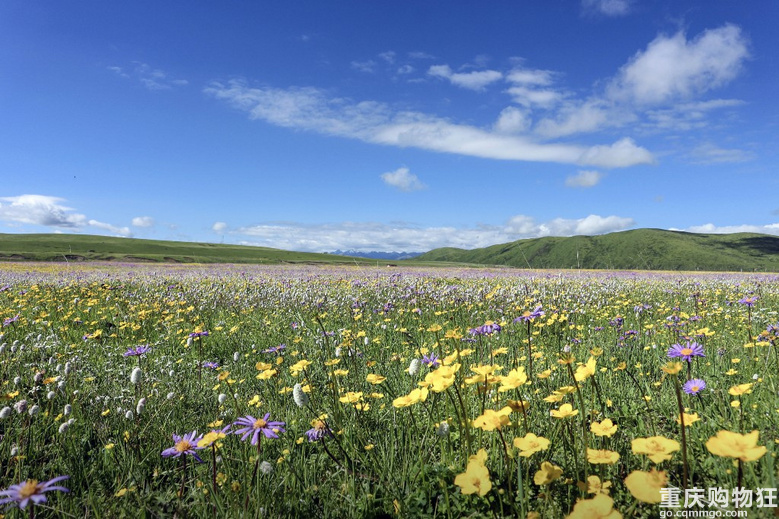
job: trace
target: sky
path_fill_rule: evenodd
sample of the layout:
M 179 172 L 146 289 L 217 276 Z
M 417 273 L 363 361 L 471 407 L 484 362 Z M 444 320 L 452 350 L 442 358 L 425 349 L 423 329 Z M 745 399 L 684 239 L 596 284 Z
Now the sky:
M 779 175 L 776 168 L 779 145 L 779 2 L 714 0 L 373 1 L 135 1 L 131 2 L 3 0 L 0 4 L 0 233 L 74 233 L 263 246 L 298 251 L 425 251 L 440 247 L 474 248 L 543 236 L 594 235 L 639 228 L 656 228 L 708 233 L 754 232 L 779 235 Z

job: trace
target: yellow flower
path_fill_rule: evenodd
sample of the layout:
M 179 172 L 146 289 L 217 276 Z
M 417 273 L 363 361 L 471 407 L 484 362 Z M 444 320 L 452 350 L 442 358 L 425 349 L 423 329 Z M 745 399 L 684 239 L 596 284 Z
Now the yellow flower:
M 517 388 L 523 385 L 527 382 L 527 376 L 524 367 L 520 367 L 512 370 L 505 376 L 501 377 L 501 385 L 498 391 L 503 392 L 509 391 Z
M 311 363 L 310 361 L 305 360 L 301 360 L 289 368 L 292 375 L 296 375 L 298 374 L 307 368 Z
M 261 362 L 257 362 L 255 366 L 258 371 L 264 371 L 272 368 L 274 366 L 270 363 L 268 363 L 260 361 Z
M 729 394 L 735 396 L 739 396 L 751 393 L 752 389 L 753 383 L 743 384 L 734 386 L 729 389 Z
M 598 494 L 591 499 L 579 500 L 575 505 L 572 513 L 565 517 L 567 519 L 620 519 L 623 517 L 621 513 L 613 508 L 613 499 L 605 494 Z
M 619 455 L 617 452 L 608 450 L 599 450 L 587 448 L 587 458 L 589 463 L 596 464 L 608 464 L 608 465 L 616 463 L 619 459 Z
M 755 430 L 747 434 L 741 434 L 724 430 L 720 430 L 716 436 L 710 438 L 706 443 L 706 448 L 714 455 L 739 459 L 744 462 L 754 461 L 760 458 L 765 454 L 767 450 L 765 446 L 757 446 L 759 431 Z
M 669 374 L 674 375 L 678 373 L 682 370 L 683 366 L 681 362 L 669 362 L 660 368 L 666 373 Z
M 481 429 L 485 431 L 491 431 L 496 429 L 500 429 L 505 425 L 510 425 L 510 420 L 506 413 L 489 409 L 486 409 L 484 413 L 473 421 L 473 426 Z
M 579 411 L 573 409 L 571 404 L 562 404 L 558 410 L 554 410 L 554 409 L 550 411 L 550 415 L 553 417 L 562 419 L 570 417 L 577 415 Z
M 689 426 L 694 423 L 700 420 L 700 418 L 697 413 L 692 413 L 690 414 L 684 413 L 682 414 L 685 426 Z M 678 424 L 682 424 L 682 418 L 676 416 L 676 421 Z
M 461 488 L 462 494 L 478 494 L 480 497 L 486 495 L 492 487 L 489 477 L 489 472 L 484 463 L 488 457 L 485 449 L 480 449 L 478 454 L 470 457 L 465 472 L 460 474 L 455 477 L 454 483 Z
M 400 408 L 407 407 L 419 402 L 424 401 L 427 399 L 429 393 L 427 388 L 416 388 L 407 395 L 399 397 L 393 400 L 393 407 Z
M 632 472 L 625 478 L 624 483 L 632 495 L 640 501 L 648 503 L 657 503 L 661 502 L 661 489 L 667 487 L 667 473 L 663 471 L 659 471 L 653 469 L 649 472 L 639 471 L 637 470 Z
M 549 440 L 543 437 L 539 437 L 532 433 L 528 433 L 522 438 L 514 438 L 513 445 L 520 450 L 519 456 L 528 457 L 537 452 L 548 449 L 550 442 Z
M 549 484 L 559 478 L 563 474 L 563 469 L 549 462 L 544 461 L 541 465 L 540 469 L 534 475 L 534 483 L 540 486 Z
M 255 378 L 261 380 L 268 380 L 275 376 L 278 372 L 274 369 L 268 369 L 270 370 L 263 371 L 258 374 Z
M 366 377 L 366 381 L 374 385 L 376 385 L 380 384 L 386 380 L 386 377 L 376 374 L 368 374 Z
M 210 446 L 218 440 L 226 437 L 226 434 L 220 431 L 212 431 L 203 436 L 203 437 L 197 444 L 198 447 L 203 448 Z
M 590 357 L 586 364 L 579 365 L 574 376 L 576 381 L 581 382 L 592 376 L 596 373 L 596 361 L 595 357 Z
M 618 426 L 611 421 L 611 420 L 607 418 L 600 422 L 593 422 L 590 427 L 590 430 L 597 436 L 602 436 L 611 437 L 617 430 Z
M 632 452 L 635 454 L 645 454 L 655 463 L 659 463 L 666 460 L 671 459 L 672 455 L 671 453 L 680 450 L 680 445 L 677 441 L 660 436 L 656 436 L 645 438 L 637 438 L 632 440 Z
M 339 401 L 343 403 L 349 403 L 354 404 L 360 402 L 362 399 L 363 392 L 353 392 L 349 391 L 343 396 L 339 398 Z
M 607 481 L 601 482 L 600 478 L 596 475 L 592 475 L 587 478 L 587 482 L 578 482 L 577 485 L 581 490 L 585 491 L 589 494 L 604 494 L 608 495 L 610 492 L 611 482 Z

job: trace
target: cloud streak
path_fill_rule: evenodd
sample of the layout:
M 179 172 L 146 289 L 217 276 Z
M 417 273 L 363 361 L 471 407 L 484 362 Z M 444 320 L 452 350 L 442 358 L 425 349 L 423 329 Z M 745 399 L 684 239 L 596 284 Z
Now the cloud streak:
M 329 97 L 322 91 L 311 87 L 282 89 L 267 87 L 251 87 L 244 81 L 234 80 L 226 83 L 214 82 L 204 90 L 210 95 L 248 113 L 250 118 L 285 127 L 356 139 L 376 144 L 400 147 L 411 147 L 440 152 L 502 160 L 553 162 L 608 168 L 627 167 L 639 164 L 651 164 L 655 160 L 651 152 L 637 145 L 626 137 L 612 144 L 588 147 L 567 143 L 539 142 L 527 136 L 506 134 L 492 130 L 453 122 L 447 119 L 412 111 L 394 111 L 389 105 L 374 101 L 353 101 L 345 98 Z
M 534 218 L 523 215 L 513 217 L 502 226 L 487 225 L 465 228 L 450 226 L 438 226 L 422 227 L 402 222 L 393 224 L 348 222 L 328 224 L 305 224 L 290 222 L 270 223 L 244 227 L 231 231 L 232 235 L 244 237 L 242 243 L 246 244 L 306 252 L 324 252 L 338 250 L 354 250 L 364 252 L 379 250 L 390 251 L 422 252 L 441 247 L 454 247 L 468 249 L 479 248 L 520 239 L 553 236 L 592 235 L 624 230 L 634 225 L 633 219 L 615 216 L 590 215 L 580 219 L 567 219 L 559 218 L 544 222 L 536 222 Z
M 409 192 L 421 190 L 426 187 L 419 179 L 417 176 L 411 173 L 409 169 L 405 167 L 402 167 L 394 171 L 381 174 L 380 177 L 386 184 L 405 192 Z

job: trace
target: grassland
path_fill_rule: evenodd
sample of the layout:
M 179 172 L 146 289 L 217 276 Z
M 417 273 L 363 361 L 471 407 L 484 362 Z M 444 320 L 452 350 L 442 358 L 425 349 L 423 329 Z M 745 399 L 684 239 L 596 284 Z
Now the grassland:
M 661 488 L 726 489 L 724 508 L 733 513 L 735 505 L 758 519 L 774 515 L 766 489 L 776 489 L 779 418 L 779 278 L 773 275 L 606 272 L 536 272 L 507 269 L 373 269 L 362 266 L 51 263 L 0 264 L 0 490 L 9 501 L 5 517 L 119 517 L 526 518 L 658 518 Z M 69 492 L 49 491 L 46 502 L 19 511 L 24 497 L 41 491 L 36 484 L 59 477 Z M 733 488 L 746 488 L 754 499 L 748 506 L 730 499 Z M 714 511 L 709 503 L 695 510 Z
M 461 262 L 474 264 L 511 266 L 518 268 L 534 268 L 650 270 L 709 271 L 756 271 L 779 272 L 779 237 L 744 233 L 723 235 L 711 234 L 700 234 L 652 229 L 640 229 L 596 236 L 550 237 L 523 240 L 471 250 L 448 248 L 435 249 L 420 256 L 419 260 Z

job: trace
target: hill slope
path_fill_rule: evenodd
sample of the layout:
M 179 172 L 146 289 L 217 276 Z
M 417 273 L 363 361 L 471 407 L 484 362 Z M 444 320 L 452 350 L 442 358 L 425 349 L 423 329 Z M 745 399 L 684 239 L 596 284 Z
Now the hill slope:
M 0 234 L 0 260 L 63 261 L 86 261 L 91 260 L 202 263 L 276 263 L 376 264 L 373 260 L 324 254 L 293 252 L 276 249 L 248 246 L 137 239 L 73 234 Z
M 644 270 L 779 271 L 779 237 L 767 235 L 743 233 L 726 235 L 716 234 L 700 234 L 652 229 L 641 229 L 596 236 L 550 237 L 523 240 L 472 250 L 449 248 L 435 249 L 418 257 L 422 261 L 449 261 L 528 268 L 637 269 Z

